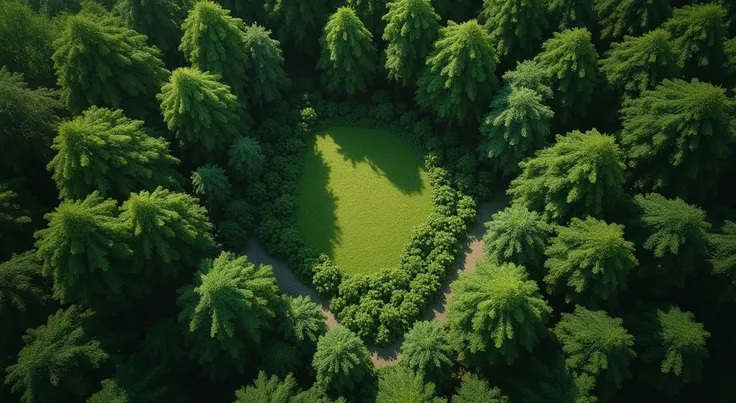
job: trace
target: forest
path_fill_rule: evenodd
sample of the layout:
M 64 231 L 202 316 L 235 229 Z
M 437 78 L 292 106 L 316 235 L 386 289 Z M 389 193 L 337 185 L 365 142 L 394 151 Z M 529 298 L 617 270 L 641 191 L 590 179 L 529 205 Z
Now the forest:
M 489 403 L 736 402 L 736 347 L 736 166 L 736 0 L 0 0 L 0 403 Z

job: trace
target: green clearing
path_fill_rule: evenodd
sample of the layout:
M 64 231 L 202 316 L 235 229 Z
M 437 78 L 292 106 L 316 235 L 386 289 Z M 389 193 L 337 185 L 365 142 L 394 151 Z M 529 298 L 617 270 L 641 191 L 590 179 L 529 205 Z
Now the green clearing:
M 397 135 L 387 131 L 365 128 L 335 126 L 317 133 L 306 156 L 305 168 L 299 183 L 299 230 L 306 243 L 318 251 L 328 254 L 343 271 L 354 274 L 366 274 L 398 264 L 402 250 L 409 240 L 413 226 L 424 223 L 432 210 L 431 193 L 428 175 L 423 168 L 423 160 L 408 143 Z

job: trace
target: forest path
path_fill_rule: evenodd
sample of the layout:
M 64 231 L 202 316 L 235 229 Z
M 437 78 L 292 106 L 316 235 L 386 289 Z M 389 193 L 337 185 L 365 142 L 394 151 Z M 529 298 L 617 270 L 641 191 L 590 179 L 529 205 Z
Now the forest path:
M 446 311 L 449 299 L 452 294 L 449 284 L 459 277 L 460 273 L 471 273 L 475 271 L 476 262 L 483 257 L 482 238 L 486 230 L 484 223 L 491 220 L 492 215 L 506 207 L 508 203 L 508 197 L 501 195 L 478 206 L 477 221 L 470 231 L 462 249 L 456 258 L 453 272 L 445 279 L 441 294 L 431 303 L 422 316 L 420 320 L 433 320 L 443 324 L 446 319 Z M 303 283 L 284 262 L 268 254 L 253 235 L 246 246 L 244 253 L 252 263 L 271 265 L 279 287 L 284 294 L 292 296 L 304 295 L 309 297 L 320 306 L 325 316 L 328 329 L 339 325 L 335 316 L 329 309 L 328 301 L 317 293 L 314 288 Z M 400 359 L 400 348 L 404 338 L 400 338 L 387 346 L 367 346 L 374 364 L 378 367 L 394 364 Z

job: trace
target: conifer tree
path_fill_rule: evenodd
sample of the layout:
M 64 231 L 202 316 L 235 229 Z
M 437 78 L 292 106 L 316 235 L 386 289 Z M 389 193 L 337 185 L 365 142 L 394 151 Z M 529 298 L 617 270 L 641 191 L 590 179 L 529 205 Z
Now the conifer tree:
M 224 206 L 231 198 L 232 187 L 224 170 L 220 166 L 212 164 L 207 164 L 198 168 L 193 173 L 191 178 L 194 194 L 200 197 L 208 206 L 217 207 Z
M 354 392 L 373 377 L 374 368 L 367 350 L 362 341 L 352 332 L 346 328 L 340 326 L 328 330 L 326 334 L 320 337 L 312 364 L 316 375 L 317 382 L 329 392 L 335 395 L 346 395 Z
M 439 37 L 426 61 L 426 66 L 419 79 L 415 96 L 416 102 L 425 109 L 433 109 L 439 117 L 464 121 L 468 119 L 477 119 L 486 108 L 497 85 L 495 70 L 498 60 L 490 36 L 475 19 L 459 24 L 449 21 L 447 27 L 440 29 Z
M 318 40 L 336 1 L 329 0 L 265 0 L 265 6 L 270 17 L 278 28 L 279 40 L 309 54 L 313 54 Z
M 601 71 L 610 84 L 630 98 L 634 98 L 640 95 L 643 91 L 652 89 L 664 79 L 671 79 L 678 75 L 680 69 L 677 65 L 676 56 L 670 44 L 669 34 L 662 29 L 656 29 L 638 37 L 625 36 L 623 42 L 613 43 L 605 58 L 601 59 L 600 63 Z
M 452 349 L 444 328 L 435 322 L 425 321 L 418 321 L 406 334 L 401 347 L 402 355 L 402 360 L 409 369 L 423 376 L 425 380 L 441 384 L 450 373 L 453 363 Z
M 723 88 L 696 81 L 665 80 L 653 90 L 646 91 L 638 98 L 626 101 L 621 112 L 623 124 L 621 142 L 635 185 L 644 191 L 657 191 L 667 195 L 703 199 L 716 190 L 719 173 L 728 160 L 733 148 L 736 120 L 736 102 L 728 97 Z
M 375 73 L 377 57 L 375 48 L 372 42 L 372 35 L 365 27 L 352 8 L 346 7 L 340 7 L 335 13 L 331 15 L 324 29 L 324 33 L 320 41 L 322 51 L 317 66 L 322 73 L 322 79 L 329 90 L 334 92 L 343 91 L 350 95 L 361 92 L 365 92 L 372 79 L 372 75 Z
M 715 273 L 720 275 L 724 275 L 728 277 L 732 283 L 736 285 L 736 223 L 726 220 L 720 232 L 709 235 L 710 257 L 710 262 Z
M 490 33 L 492 42 L 496 44 L 496 53 L 501 60 L 516 62 L 535 55 L 539 50 L 543 32 L 547 27 L 547 6 L 543 0 L 484 0 L 484 7 L 480 15 L 481 19 L 485 21 L 484 26 Z
M 257 140 L 251 137 L 241 136 L 234 140 L 229 149 L 228 155 L 229 157 L 229 166 L 239 177 L 235 179 L 240 179 L 249 182 L 255 181 L 264 169 L 265 161 L 265 156 L 262 151 L 260 144 Z
M 115 6 L 116 13 L 120 15 L 124 23 L 130 28 L 147 36 L 149 43 L 159 48 L 169 61 L 176 60 L 177 48 L 182 39 L 181 23 L 186 11 L 188 0 L 119 0 Z
M 544 333 L 551 309 L 540 295 L 536 282 L 530 280 L 524 268 L 510 263 L 498 265 L 487 260 L 483 260 L 477 263 L 476 273 L 462 276 L 450 285 L 454 294 L 449 303 L 447 322 L 450 341 L 458 352 L 462 361 L 483 365 L 503 360 L 508 364 L 512 363 L 524 350 L 528 352 L 538 343 L 540 335 Z
M 517 62 L 516 69 L 507 71 L 503 76 L 504 82 L 514 88 L 526 88 L 532 90 L 541 96 L 546 102 L 552 98 L 553 94 L 550 85 L 550 79 L 546 72 L 536 60 L 526 60 L 522 62 Z
M 601 216 L 605 210 L 616 202 L 622 190 L 624 166 L 621 161 L 621 153 L 613 138 L 594 129 L 585 133 L 573 131 L 564 136 L 558 135 L 555 144 L 539 151 L 530 159 L 519 164 L 523 172 L 512 182 L 507 194 L 513 195 L 513 201 L 534 211 L 544 212 L 548 218 L 559 220 L 567 217 L 588 215 Z
M 552 227 L 546 222 L 541 214 L 531 211 L 520 205 L 513 205 L 492 215 L 492 220 L 485 224 L 487 231 L 483 238 L 483 248 L 488 259 L 496 264 L 511 263 L 528 268 L 532 274 L 539 274 L 543 266 L 543 256 L 547 241 L 552 231 Z
M 669 17 L 671 13 L 670 4 L 668 0 L 626 0 L 622 1 L 608 0 L 593 0 L 594 10 L 600 18 L 601 32 L 601 38 L 606 39 L 617 40 L 627 36 L 639 36 L 660 25 Z
M 462 378 L 460 384 L 452 398 L 450 403 L 475 403 L 479 402 L 492 403 L 509 403 L 509 399 L 496 387 L 489 386 L 487 382 L 476 375 L 471 373 L 466 373 Z
M 618 293 L 626 289 L 629 272 L 636 268 L 638 262 L 634 254 L 634 245 L 624 238 L 623 225 L 609 223 L 589 217 L 584 220 L 574 217 L 568 226 L 556 228 L 557 234 L 546 251 L 547 259 L 545 265 L 548 271 L 544 279 L 550 294 L 564 294 L 566 301 L 593 306 L 601 303 L 614 301 Z
M 295 402 L 294 396 L 298 393 L 298 386 L 294 377 L 290 373 L 283 381 L 276 376 L 267 376 L 265 372 L 259 371 L 258 376 L 251 385 L 243 387 L 236 391 L 236 398 L 235 403 L 290 403 Z
M 0 63 L 0 68 L 4 65 L 10 72 L 22 73 L 30 86 L 52 88 L 56 82 L 53 61 L 50 57 L 54 54 L 53 41 L 57 36 L 58 26 L 46 16 L 34 11 L 28 1 L 4 1 L 0 11 Z
M 248 78 L 247 92 L 248 100 L 254 104 L 262 104 L 277 99 L 280 91 L 284 89 L 290 82 L 284 70 L 284 61 L 278 41 L 271 38 L 271 32 L 259 25 L 255 24 L 244 28 L 243 39 L 243 44 L 246 48 L 246 57 L 247 61 L 245 73 Z
M 398 82 L 405 86 L 415 83 L 425 64 L 426 59 L 430 52 L 431 48 L 437 37 L 440 27 L 439 23 L 440 17 L 434 10 L 429 0 L 395 0 L 389 2 L 386 6 L 388 10 L 383 19 L 386 23 L 386 27 L 383 33 L 383 39 L 388 43 L 385 52 L 386 58 L 385 67 L 389 78 Z
M 62 123 L 51 148 L 57 152 L 46 168 L 51 172 L 62 199 L 80 199 L 96 190 L 103 196 L 125 198 L 132 192 L 144 189 L 153 189 L 158 185 L 177 188 L 179 175 L 173 168 L 180 161 L 170 155 L 167 141 L 162 138 L 151 136 L 143 126 L 143 121 L 128 119 L 121 110 L 112 110 L 93 106 L 75 119 Z
M 549 0 L 547 4 L 549 11 L 550 17 L 549 21 L 553 23 L 552 27 L 554 31 L 562 31 L 571 28 L 586 28 L 591 29 L 596 22 L 598 18 L 593 8 L 593 2 L 588 0 Z M 557 23 L 556 27 L 553 22 Z
M 555 108 L 556 114 L 564 124 L 577 117 L 583 116 L 591 102 L 598 74 L 598 57 L 595 49 L 591 41 L 591 33 L 585 28 L 576 28 L 554 33 L 554 37 L 544 42 L 542 52 L 536 56 L 539 65 L 545 70 L 552 81 L 551 85 L 554 92 Z
M 285 297 L 282 303 L 282 312 L 280 312 L 280 320 L 278 328 L 283 337 L 302 351 L 313 354 L 318 340 L 326 331 L 325 317 L 320 307 L 307 296 L 299 296 L 297 297 Z
M 124 26 L 120 19 L 107 15 L 98 15 L 90 13 L 81 13 L 67 19 L 64 29 L 54 44 L 55 52 L 53 56 L 58 82 L 61 88 L 61 98 L 72 111 L 78 113 L 94 105 L 126 110 L 128 116 L 143 117 L 155 109 L 155 95 L 169 74 L 160 58 L 159 50 L 146 44 L 146 36 Z
M 480 146 L 482 155 L 490 160 L 491 167 L 509 177 L 519 170 L 519 162 L 533 154 L 537 150 L 545 146 L 549 136 L 549 124 L 554 114 L 550 108 L 543 104 L 542 96 L 530 89 L 506 86 L 492 99 L 491 110 L 481 124 L 480 131 L 483 136 L 483 141 Z
M 163 86 L 158 97 L 161 102 L 161 110 L 169 129 L 175 131 L 178 140 L 182 147 L 200 159 L 204 159 L 224 151 L 231 141 L 244 131 L 250 120 L 236 96 L 231 93 L 229 87 L 221 82 L 218 76 L 192 68 L 179 68 L 172 73 L 170 81 Z
M 395 367 L 383 373 L 379 378 L 378 389 L 375 403 L 394 403 L 401 402 L 424 403 L 446 403 L 446 400 L 435 395 L 435 388 L 433 384 L 429 383 L 425 383 L 421 375 L 416 374 L 409 369 L 404 367 Z
M 557 354 L 551 363 L 546 364 L 535 358 L 531 358 L 527 376 L 519 383 L 520 393 L 520 402 L 529 403 L 568 402 L 575 403 L 599 403 L 598 398 L 593 394 L 596 384 L 596 380 L 592 375 L 581 373 L 574 373 L 566 366 L 563 358 Z
M 704 3 L 706 4 L 687 5 L 674 10 L 672 17 L 663 24 L 663 28 L 670 33 L 672 40 L 672 45 L 677 55 L 677 60 L 684 73 L 688 76 L 697 75 L 699 78 L 717 82 L 720 78 L 720 68 L 725 59 L 724 52 L 724 41 L 728 35 L 727 28 L 726 11 L 718 4 Z

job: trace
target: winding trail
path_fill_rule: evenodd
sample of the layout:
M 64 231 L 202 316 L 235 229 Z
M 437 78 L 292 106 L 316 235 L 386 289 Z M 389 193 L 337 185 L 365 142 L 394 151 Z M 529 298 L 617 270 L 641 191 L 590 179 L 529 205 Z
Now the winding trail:
M 467 240 L 455 260 L 453 272 L 445 279 L 441 294 L 431 303 L 422 316 L 420 320 L 433 320 L 443 324 L 446 319 L 446 311 L 449 299 L 452 294 L 449 284 L 459 277 L 460 273 L 471 273 L 475 271 L 476 262 L 483 257 L 482 238 L 485 231 L 484 223 L 490 220 L 492 215 L 506 207 L 509 199 L 505 196 L 499 196 L 478 206 L 477 221 L 475 225 L 468 234 Z M 312 287 L 303 283 L 284 262 L 266 253 L 255 237 L 251 237 L 244 251 L 250 261 L 259 264 L 272 265 L 278 285 L 283 293 L 292 296 L 307 295 L 320 306 L 325 316 L 328 329 L 339 325 L 335 316 L 329 309 L 328 301 L 317 293 Z M 400 348 L 404 338 L 400 338 L 387 346 L 367 346 L 375 366 L 379 367 L 395 364 L 400 358 Z

